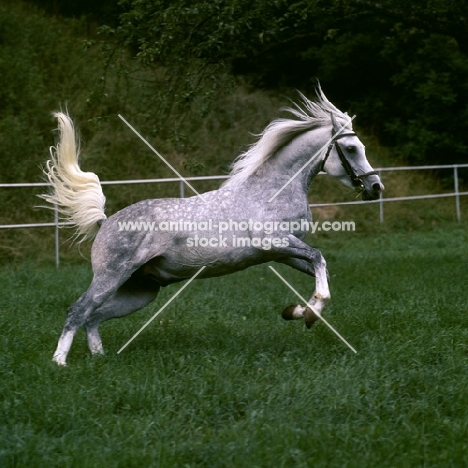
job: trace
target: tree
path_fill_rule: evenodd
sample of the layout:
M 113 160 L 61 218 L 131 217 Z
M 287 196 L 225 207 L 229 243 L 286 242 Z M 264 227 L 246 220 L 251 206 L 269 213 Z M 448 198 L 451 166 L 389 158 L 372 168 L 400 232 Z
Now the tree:
M 119 47 L 128 48 L 138 64 L 153 72 L 144 77 L 149 93 L 148 99 L 152 115 L 158 115 L 165 120 L 171 115 L 183 115 L 188 109 L 195 108 L 203 115 L 220 94 L 228 92 L 233 83 L 233 70 L 237 67 L 241 71 L 243 63 L 278 44 L 292 43 L 290 33 L 293 27 L 300 26 L 294 37 L 301 38 L 315 34 L 314 30 L 304 32 L 301 9 L 296 11 L 294 4 L 283 0 L 222 0 L 204 1 L 182 0 L 129 0 L 120 3 L 125 9 L 116 28 L 104 27 L 100 30 Z M 141 75 L 141 68 L 126 69 L 127 75 Z M 111 53 L 115 55 L 115 48 Z
M 387 144 L 396 146 L 409 162 L 456 162 L 464 160 L 468 143 L 464 125 L 468 112 L 468 52 L 467 0 L 418 0 L 414 2 L 403 0 L 382 0 L 378 3 L 365 0 L 247 0 L 124 0 L 119 4 L 123 10 L 117 27 L 103 27 L 101 31 L 117 46 L 108 55 L 117 58 L 116 49 L 129 50 L 136 66 L 124 70 L 125 76 L 140 79 L 147 91 L 148 112 L 153 121 L 166 124 L 171 115 L 175 120 L 176 133 L 188 111 L 206 113 L 219 96 L 228 92 L 236 76 L 241 75 L 253 85 L 288 89 L 295 87 L 309 93 L 317 76 L 328 93 L 338 105 L 359 113 L 359 123 L 372 130 Z
M 416 28 L 427 33 L 434 33 L 445 36 L 451 37 L 456 40 L 459 47 L 463 54 L 468 55 L 468 2 L 464 0 L 418 0 L 410 2 L 403 0 L 384 0 L 377 2 L 366 0 L 348 0 L 344 2 L 348 14 L 353 14 L 357 16 L 372 15 L 402 24 L 408 28 Z

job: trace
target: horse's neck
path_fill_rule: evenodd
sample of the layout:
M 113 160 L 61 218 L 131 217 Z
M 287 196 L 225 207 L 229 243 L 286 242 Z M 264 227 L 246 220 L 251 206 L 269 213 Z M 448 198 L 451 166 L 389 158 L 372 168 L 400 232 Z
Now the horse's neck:
M 266 192 L 286 191 L 292 195 L 298 196 L 302 195 L 306 197 L 313 180 L 320 170 L 323 162 L 323 152 L 320 151 L 326 142 L 325 133 L 314 130 L 305 133 L 297 137 L 274 155 L 264 162 L 257 172 L 248 179 L 248 185 L 253 191 L 257 186 Z
M 253 211 L 255 215 L 259 215 L 276 219 L 308 219 L 310 215 L 308 196 L 308 191 L 313 179 L 321 166 L 321 157 L 315 158 L 307 165 L 309 161 L 325 142 L 317 144 L 311 139 L 298 137 L 300 141 L 293 141 L 264 162 L 256 172 L 250 176 L 238 187 L 231 187 L 227 186 L 221 189 L 222 194 L 226 197 L 225 190 L 230 192 L 229 198 L 233 197 L 238 205 L 247 211 Z

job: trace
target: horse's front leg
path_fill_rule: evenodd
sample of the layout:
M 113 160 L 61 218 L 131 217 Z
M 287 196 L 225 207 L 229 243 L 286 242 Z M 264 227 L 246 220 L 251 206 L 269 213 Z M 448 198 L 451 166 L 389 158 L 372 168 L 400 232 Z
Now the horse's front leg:
M 331 299 L 328 282 L 328 275 L 326 266 L 326 262 L 320 251 L 312 248 L 298 239 L 293 237 L 294 240 L 290 239 L 290 245 L 289 256 L 276 259 L 275 261 L 288 265 L 315 278 L 315 291 L 306 305 L 292 305 L 283 310 L 282 316 L 285 320 L 304 319 L 307 327 L 310 328 L 314 322 L 318 320 L 326 304 Z

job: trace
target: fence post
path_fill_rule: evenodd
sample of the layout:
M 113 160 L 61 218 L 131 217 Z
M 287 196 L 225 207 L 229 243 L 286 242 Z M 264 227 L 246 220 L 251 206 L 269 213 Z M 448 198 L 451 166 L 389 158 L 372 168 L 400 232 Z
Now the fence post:
M 54 213 L 55 233 L 55 254 L 56 268 L 58 269 L 60 265 L 59 248 L 59 223 L 58 208 L 56 204 L 54 204 Z
M 384 207 L 383 196 L 383 192 L 380 193 L 379 210 L 379 215 L 380 223 L 383 224 L 384 222 Z M 382 176 L 382 171 L 379 170 L 378 173 L 380 180 Z
M 461 220 L 460 204 L 458 176 L 458 166 L 454 164 L 454 184 L 455 198 L 456 210 L 457 222 L 460 222 Z
M 181 179 L 179 183 L 180 187 L 180 198 L 184 198 L 185 197 L 184 190 L 184 181 L 182 180 Z

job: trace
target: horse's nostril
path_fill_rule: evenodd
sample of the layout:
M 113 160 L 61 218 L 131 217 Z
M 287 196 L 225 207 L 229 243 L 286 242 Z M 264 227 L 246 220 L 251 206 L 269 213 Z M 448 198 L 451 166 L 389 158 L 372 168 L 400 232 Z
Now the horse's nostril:
M 381 190 L 381 185 L 379 183 L 375 183 L 372 185 L 372 189 L 376 192 L 382 191 Z

